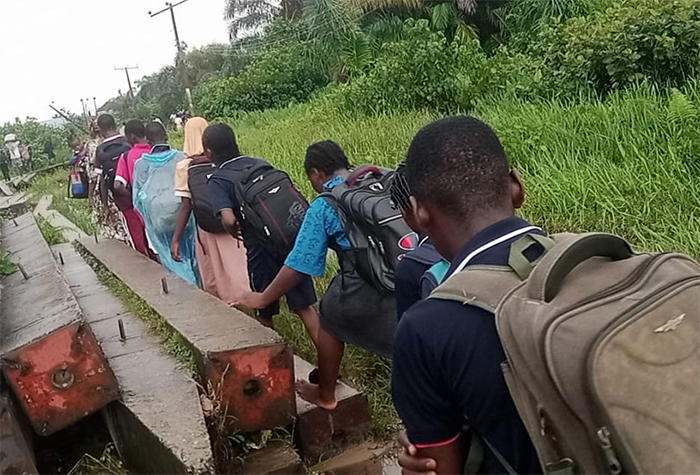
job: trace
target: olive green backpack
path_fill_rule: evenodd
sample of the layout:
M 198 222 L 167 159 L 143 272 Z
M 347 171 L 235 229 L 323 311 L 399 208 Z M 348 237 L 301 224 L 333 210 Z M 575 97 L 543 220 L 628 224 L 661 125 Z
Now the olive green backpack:
M 634 253 L 626 241 L 611 234 L 591 233 L 546 236 L 526 234 L 512 245 L 508 267 L 468 266 L 450 277 L 431 294 L 431 298 L 446 299 L 480 307 L 494 313 L 497 327 L 507 359 L 502 365 L 506 383 L 536 449 L 545 473 L 608 473 L 690 474 L 700 472 L 700 265 L 688 257 L 672 253 Z M 531 264 L 524 255 L 534 243 L 543 246 L 547 252 Z M 509 472 L 514 471 L 486 439 L 486 448 L 492 450 Z

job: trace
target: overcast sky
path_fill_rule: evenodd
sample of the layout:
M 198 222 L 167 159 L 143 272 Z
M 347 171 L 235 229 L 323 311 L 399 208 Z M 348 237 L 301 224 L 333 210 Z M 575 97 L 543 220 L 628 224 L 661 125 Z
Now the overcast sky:
M 53 101 L 59 106 L 80 114 L 81 108 L 80 99 L 96 97 L 98 106 L 117 94 L 118 88 L 125 92 L 128 88 L 123 71 L 115 71 L 114 67 L 137 64 L 140 68 L 131 72 L 132 81 L 174 62 L 175 44 L 169 11 L 151 19 L 147 12 L 161 10 L 166 0 L 0 0 L 0 124 L 18 117 L 34 116 L 41 120 L 50 118 L 53 114 L 47 105 Z M 175 9 L 180 39 L 190 47 L 228 41 L 227 26 L 223 18 L 224 0 L 190 0 Z

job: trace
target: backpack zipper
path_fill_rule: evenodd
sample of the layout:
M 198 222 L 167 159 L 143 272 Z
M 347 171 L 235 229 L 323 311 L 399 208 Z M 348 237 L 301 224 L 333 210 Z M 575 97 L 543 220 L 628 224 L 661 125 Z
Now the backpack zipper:
M 402 215 L 400 214 L 392 216 L 383 219 L 377 222 L 378 225 L 383 225 L 388 223 L 402 218 Z
M 596 432 L 600 446 L 607 462 L 611 474 L 618 475 L 622 471 L 620 462 L 610 440 L 610 433 L 607 426 L 602 426 Z

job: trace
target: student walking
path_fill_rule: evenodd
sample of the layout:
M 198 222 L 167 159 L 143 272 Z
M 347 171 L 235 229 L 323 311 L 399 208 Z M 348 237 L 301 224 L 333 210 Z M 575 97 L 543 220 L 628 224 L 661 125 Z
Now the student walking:
M 236 238 L 224 230 L 220 220 L 212 208 L 208 182 L 215 166 L 205 155 L 201 137 L 208 125 L 207 121 L 200 117 L 193 117 L 186 122 L 184 129 L 184 151 L 188 158 L 179 162 L 176 167 L 175 193 L 181 200 L 175 232 L 171 244 L 171 257 L 177 261 L 181 261 L 180 244 L 185 228 L 193 211 L 197 228 L 195 246 L 198 268 L 204 290 L 228 303 L 235 301 L 250 288 L 247 266 L 246 250 L 241 239 Z
M 96 131 L 103 141 L 95 147 L 91 165 L 91 180 L 90 195 L 92 199 L 93 211 L 101 232 L 105 237 L 128 241 L 128 235 L 119 212 L 119 207 L 123 204 L 128 207 L 128 203 L 117 203 L 114 198 L 113 189 L 116 172 L 116 166 L 121 155 L 129 150 L 131 146 L 123 135 L 119 134 L 114 117 L 108 114 L 103 114 L 98 117 L 96 124 Z M 94 140 L 92 145 L 97 144 Z
M 417 302 L 428 297 L 432 291 L 440 284 L 445 277 L 450 263 L 443 259 L 434 246 L 429 236 L 424 235 L 419 238 L 417 247 L 406 254 L 402 260 L 396 265 L 395 282 L 397 305 L 397 320 L 401 319 L 405 311 Z M 397 169 L 390 190 L 393 203 L 401 209 L 411 209 L 410 196 L 404 172 L 405 164 L 401 163 Z M 412 228 L 417 228 L 410 214 L 402 213 L 405 219 Z
M 160 123 L 152 122 L 146 128 L 146 137 L 153 150 L 143 155 L 134 165 L 133 191 L 133 202 L 135 207 L 143 217 L 149 242 L 154 248 L 162 265 L 190 283 L 197 285 L 199 281 L 194 249 L 195 229 L 194 219 L 189 219 L 181 240 L 179 261 L 172 258 L 170 252 L 170 245 L 175 231 L 179 202 L 173 191 L 176 164 L 186 158 L 185 154 L 169 147 L 166 131 Z
M 501 370 L 501 364 L 506 358 L 497 332 L 493 313 L 483 308 L 445 299 L 431 298 L 417 303 L 407 310 L 398 326 L 395 339 L 392 378 L 392 393 L 395 406 L 406 427 L 409 440 L 413 444 L 412 457 L 403 457 L 402 462 L 407 470 L 428 469 L 436 474 L 463 473 L 469 440 L 461 433 L 465 424 L 488 445 L 477 473 L 506 473 L 511 469 L 519 473 L 540 473 L 541 469 L 534 448 L 512 400 Z M 429 235 L 438 251 L 451 262 L 448 276 L 467 266 L 507 266 L 511 245 L 525 233 L 545 234 L 513 213 L 524 201 L 523 187 L 517 172 L 511 170 L 503 147 L 490 127 L 473 117 L 458 116 L 437 121 L 424 127 L 413 139 L 406 158 L 405 176 L 411 197 L 402 210 L 416 231 Z
M 206 154 L 217 167 L 209 182 L 213 208 L 219 216 L 224 229 L 233 236 L 242 236 L 247 250 L 247 261 L 251 288 L 262 290 L 272 283 L 281 268 L 289 251 L 285 248 L 289 243 L 293 244 L 306 209 L 306 202 L 294 188 L 287 175 L 261 160 L 240 154 L 234 131 L 227 124 L 215 124 L 209 126 L 203 134 L 203 144 Z M 258 310 L 258 318 L 264 323 L 272 327 L 272 317 L 279 313 L 279 297 L 285 296 L 289 308 L 300 316 L 310 337 L 318 349 L 320 326 L 318 314 L 313 306 L 316 302 L 316 295 L 311 277 L 306 275 L 297 278 L 273 299 L 267 299 L 264 305 L 247 305 Z M 261 189 L 251 187 L 258 184 L 267 188 Z
M 114 182 L 114 194 L 116 202 L 121 203 L 120 207 L 124 225 L 128 232 L 132 247 L 145 255 L 155 259 L 154 253 L 150 249 L 147 240 L 143 218 L 138 211 L 134 208 L 132 195 L 134 168 L 136 162 L 146 153 L 150 152 L 151 148 L 146 139 L 145 125 L 139 120 L 132 120 L 126 123 L 125 130 L 126 138 L 131 145 L 131 149 L 120 157 L 116 169 L 116 174 Z
M 367 277 L 362 277 L 357 266 L 360 254 L 347 235 L 334 198 L 322 194 L 313 201 L 305 217 L 294 247 L 286 259 L 285 264 L 271 283 L 259 293 L 248 294 L 242 301 L 244 305 L 259 308 L 274 300 L 302 279 L 324 276 L 326 269 L 326 257 L 329 249 L 333 249 L 339 257 L 340 271 L 333 279 L 320 303 L 320 322 L 318 345 L 318 384 L 300 382 L 298 389 L 302 398 L 327 409 L 333 409 L 337 403 L 335 397 L 335 386 L 344 349 L 344 342 L 352 343 L 383 355 L 390 353 L 396 319 L 394 296 L 372 284 Z M 340 146 L 333 141 L 323 141 L 311 145 L 307 150 L 304 165 L 308 177 L 317 193 L 330 193 L 335 187 L 344 186 L 351 175 L 349 160 Z

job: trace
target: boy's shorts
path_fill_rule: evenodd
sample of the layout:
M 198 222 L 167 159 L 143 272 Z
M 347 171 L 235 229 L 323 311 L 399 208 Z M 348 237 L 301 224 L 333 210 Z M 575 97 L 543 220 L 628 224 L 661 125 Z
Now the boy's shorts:
M 256 292 L 262 292 L 274 279 L 277 275 L 283 264 L 278 263 L 263 250 L 254 245 L 248 248 L 248 271 L 252 290 Z M 285 295 L 288 307 L 293 311 L 304 309 L 316 303 L 317 299 L 312 278 L 309 276 L 305 275 L 297 286 L 292 289 Z M 279 313 L 279 300 L 266 308 L 258 310 L 259 317 L 268 319 Z

